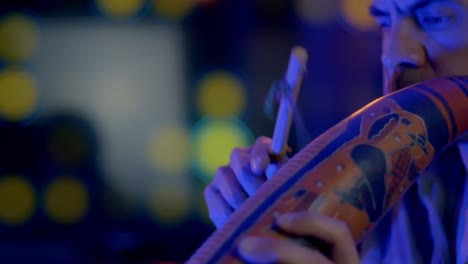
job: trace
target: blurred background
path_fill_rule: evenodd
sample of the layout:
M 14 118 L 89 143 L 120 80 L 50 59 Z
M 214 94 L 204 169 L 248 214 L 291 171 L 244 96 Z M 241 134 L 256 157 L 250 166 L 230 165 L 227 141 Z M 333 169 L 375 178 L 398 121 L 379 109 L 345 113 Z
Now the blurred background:
M 271 136 L 275 121 L 264 112 L 264 105 L 271 85 L 284 77 L 291 48 L 295 45 L 303 45 L 309 52 L 308 70 L 300 94 L 290 141 L 294 153 L 333 125 L 380 95 L 381 77 L 379 36 L 367 10 L 368 0 L 25 0 L 2 0 L 0 10 L 0 263 L 167 263 L 186 260 L 213 231 L 203 199 L 203 190 L 218 166 L 227 164 L 232 147 L 250 145 L 260 135 Z

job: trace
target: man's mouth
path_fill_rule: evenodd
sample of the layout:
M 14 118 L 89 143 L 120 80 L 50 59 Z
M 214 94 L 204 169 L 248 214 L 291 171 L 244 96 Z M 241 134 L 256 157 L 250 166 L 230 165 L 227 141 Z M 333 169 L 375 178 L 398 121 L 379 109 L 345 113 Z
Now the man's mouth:
M 402 78 L 396 76 L 392 78 L 388 84 L 388 92 L 390 92 L 390 93 L 398 91 L 409 85 L 405 85 L 408 83 L 402 80 Z
M 412 85 L 416 83 L 417 82 L 410 82 L 405 80 L 401 78 L 397 78 L 395 85 L 395 87 L 396 91 L 400 90 L 404 88 Z
M 424 81 L 425 80 L 419 80 L 419 78 L 408 78 L 402 75 L 395 75 L 390 81 L 388 85 L 388 90 L 391 94 L 391 92 L 395 92 L 407 87 L 411 86 L 417 83 Z

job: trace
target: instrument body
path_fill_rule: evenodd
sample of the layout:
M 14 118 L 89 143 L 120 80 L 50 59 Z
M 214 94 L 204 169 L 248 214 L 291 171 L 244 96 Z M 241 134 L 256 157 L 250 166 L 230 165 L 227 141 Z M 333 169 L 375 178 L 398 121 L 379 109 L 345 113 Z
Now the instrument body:
M 457 139 L 459 135 L 468 130 L 468 77 L 453 76 L 426 81 L 377 99 L 351 115 L 315 139 L 289 161 L 232 215 L 225 225 L 214 233 L 191 258 L 187 263 L 242 263 L 236 256 L 235 245 L 239 238 L 246 235 L 286 238 L 273 228 L 274 218 L 286 212 L 309 210 L 319 212 L 347 222 L 354 240 L 359 243 L 368 231 L 372 229 L 402 196 L 418 176 L 441 151 Z

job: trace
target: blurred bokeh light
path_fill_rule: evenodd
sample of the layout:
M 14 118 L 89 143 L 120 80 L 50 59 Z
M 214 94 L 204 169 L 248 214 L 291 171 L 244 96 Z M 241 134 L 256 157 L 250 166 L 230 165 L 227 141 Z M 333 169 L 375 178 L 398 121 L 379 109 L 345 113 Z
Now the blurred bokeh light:
M 193 12 L 197 4 L 197 0 L 150 0 L 154 11 L 156 15 L 164 19 L 174 20 L 176 21 L 181 20 L 185 18 Z
M 155 168 L 163 170 L 166 173 L 179 173 L 186 172 L 189 164 L 189 158 L 190 142 L 188 130 L 181 126 L 168 126 L 163 128 L 151 138 L 149 146 L 149 153 L 150 159 Z
M 87 213 L 90 201 L 88 191 L 81 181 L 71 176 L 62 176 L 49 183 L 44 192 L 44 204 L 45 212 L 50 219 L 55 222 L 61 224 L 75 224 L 85 217 L 86 213 Z
M 0 177 L 0 221 L 7 225 L 17 226 L 23 224 L 29 220 L 36 210 L 36 190 L 32 183 L 26 178 L 20 175 L 5 175 Z
M 236 147 L 245 147 L 251 144 L 253 139 L 251 132 L 247 126 L 240 120 L 234 118 L 228 119 L 216 119 L 206 118 L 201 120 L 194 126 L 192 140 L 193 140 L 192 153 L 193 161 L 194 165 L 197 169 L 202 180 L 206 182 L 210 181 L 217 167 L 225 165 L 229 163 L 230 152 Z
M 340 7 L 341 13 L 345 22 L 350 26 L 358 30 L 367 31 L 373 30 L 376 26 L 374 19 L 370 15 L 368 11 L 368 7 L 372 0 L 340 0 Z
M 367 13 L 368 0 L 293 0 L 224 1 L 220 0 L 43 0 L 2 1 L 0 23 L 0 194 L 0 263 L 142 263 L 184 262 L 215 229 L 208 216 L 203 193 L 217 167 L 228 164 L 232 148 L 249 146 L 258 135 L 271 135 L 274 123 L 263 113 L 265 99 L 273 82 L 284 77 L 290 50 L 293 45 L 303 45 L 310 53 L 308 72 L 302 88 L 289 144 L 296 150 L 354 110 L 357 105 L 367 103 L 379 93 L 379 44 L 372 31 L 373 24 Z
M 192 204 L 192 190 L 188 179 L 179 176 L 177 179 L 168 179 L 159 181 L 152 189 L 152 194 L 150 200 L 150 212 L 156 221 L 164 225 L 169 226 L 177 225 L 186 220 L 186 219 L 190 212 Z
M 143 7 L 145 3 L 145 0 L 95 0 L 96 5 L 101 12 L 109 17 L 121 19 L 135 16 Z
M 38 108 L 39 102 L 39 94 L 37 84 L 33 77 L 24 71 L 17 69 L 8 69 L 0 72 L 0 116 L 4 121 L 15 122 L 19 122 L 24 121 L 33 115 Z
M 245 111 L 246 103 L 246 88 L 242 81 L 232 73 L 225 71 L 216 71 L 208 74 L 201 80 L 198 86 L 196 101 L 199 112 L 203 115 L 220 118 L 227 117 L 238 117 Z
M 22 62 L 31 57 L 36 50 L 39 39 L 39 31 L 33 19 L 25 15 L 18 13 L 11 13 L 0 18 L 0 40 L 0 59 L 3 59 L 9 62 L 18 63 Z

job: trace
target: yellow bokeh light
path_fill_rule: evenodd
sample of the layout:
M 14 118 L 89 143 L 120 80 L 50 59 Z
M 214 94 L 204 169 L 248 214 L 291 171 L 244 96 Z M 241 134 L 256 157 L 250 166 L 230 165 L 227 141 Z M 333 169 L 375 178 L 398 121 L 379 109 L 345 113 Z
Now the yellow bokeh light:
M 340 7 L 342 15 L 345 21 L 351 26 L 359 30 L 365 31 L 369 31 L 374 29 L 376 25 L 375 20 L 369 15 L 368 8 L 372 0 L 340 0 Z
M 15 122 L 23 120 L 31 115 L 36 109 L 38 105 L 38 94 L 37 85 L 33 78 L 25 72 L 18 70 L 7 70 L 0 73 L 0 115 L 6 120 Z
M 252 138 L 250 131 L 242 122 L 236 119 L 227 119 L 211 120 L 207 119 L 200 122 L 194 130 L 192 155 L 194 164 L 199 171 L 203 180 L 210 181 L 216 169 L 220 166 L 225 165 L 229 162 L 230 152 L 237 147 L 242 147 L 250 145 Z
M 1 221 L 9 225 L 19 225 L 24 223 L 29 220 L 35 211 L 36 197 L 35 190 L 31 183 L 24 178 L 18 175 L 10 175 L 0 178 L 0 221 Z
M 26 16 L 19 14 L 9 14 L 0 21 L 0 57 L 8 61 L 19 62 L 26 60 L 32 55 L 37 47 L 39 35 L 38 30 L 34 22 Z
M 178 20 L 182 19 L 189 15 L 193 11 L 197 4 L 196 0 L 152 0 L 153 10 L 154 8 L 155 13 L 161 17 L 169 19 Z
M 198 91 L 196 97 L 196 103 L 199 110 L 202 114 L 217 117 L 223 117 L 238 116 L 245 110 L 246 98 L 242 82 L 231 73 L 223 71 L 217 71 L 209 74 L 201 80 L 198 86 Z
M 75 166 L 79 164 L 86 158 L 86 154 L 88 153 L 90 148 L 89 144 L 90 144 L 82 131 L 80 131 L 78 127 L 69 126 L 65 126 L 59 128 L 52 132 L 49 141 L 49 147 L 53 160 L 58 163 L 64 165 L 71 166 Z
M 126 18 L 131 17 L 137 14 L 142 8 L 145 3 L 145 0 L 96 0 L 96 4 L 99 9 L 106 15 L 111 17 L 120 18 Z
M 335 17 L 337 13 L 337 0 L 294 0 L 293 5 L 294 9 L 297 15 L 305 22 L 313 24 L 323 24 L 332 22 Z
M 72 177 L 67 176 L 56 180 L 49 184 L 46 189 L 44 199 L 45 205 L 45 210 L 49 218 L 58 223 L 63 224 L 74 224 L 80 221 L 86 214 L 88 210 L 89 202 L 88 192 L 85 186 L 78 180 Z
M 175 173 L 184 171 L 188 168 L 189 137 L 187 129 L 175 126 L 169 126 L 164 128 L 151 139 L 149 153 L 150 151 L 150 159 L 156 168 Z
M 178 224 L 183 221 L 190 212 L 191 204 L 191 193 L 190 186 L 188 179 L 178 178 L 179 179 L 168 181 L 162 181 L 153 188 L 154 192 L 151 198 L 151 213 L 156 219 L 156 220 L 165 224 L 172 225 Z

